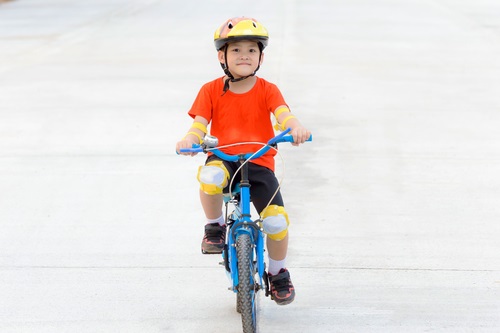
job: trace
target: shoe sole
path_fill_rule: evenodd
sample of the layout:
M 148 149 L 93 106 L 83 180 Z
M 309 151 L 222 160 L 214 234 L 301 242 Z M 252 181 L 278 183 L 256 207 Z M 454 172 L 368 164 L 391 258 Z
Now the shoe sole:
M 215 247 L 205 247 L 207 248 L 202 248 L 201 251 L 204 254 L 222 254 L 223 250 L 223 249 Z
M 212 252 L 204 251 L 206 250 L 202 250 L 200 251 L 204 254 L 222 254 L 222 251 L 214 252 L 210 251 Z
M 294 301 L 294 297 L 286 300 L 277 300 L 276 298 L 272 297 L 272 301 L 273 299 L 276 303 L 276 304 L 281 306 L 282 305 L 287 305 L 293 302 Z

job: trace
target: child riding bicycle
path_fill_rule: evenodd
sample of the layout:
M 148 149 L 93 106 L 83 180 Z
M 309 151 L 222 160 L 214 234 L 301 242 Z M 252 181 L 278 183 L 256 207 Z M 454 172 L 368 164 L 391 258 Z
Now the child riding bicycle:
M 311 134 L 291 112 L 277 86 L 255 75 L 263 61 L 264 55 L 263 50 L 267 46 L 269 37 L 266 28 L 254 19 L 241 17 L 229 19 L 215 31 L 214 41 L 218 54 L 218 59 L 224 71 L 225 75 L 203 85 L 188 113 L 194 120 L 185 137 L 176 144 L 176 152 L 186 155 L 195 155 L 191 153 L 180 153 L 181 148 L 191 148 L 193 144 L 200 144 L 203 140 L 210 124 L 210 134 L 217 137 L 221 146 L 245 142 L 266 142 L 275 135 L 270 114 L 276 118 L 279 129 L 290 128 L 294 141 L 293 145 L 298 145 L 305 142 Z M 249 174 L 250 188 L 253 205 L 262 218 L 264 231 L 267 235 L 268 271 L 272 299 L 278 304 L 283 305 L 291 303 L 296 295 L 286 264 L 288 244 L 288 229 L 289 221 L 280 191 L 275 194 L 279 184 L 274 172 L 274 149 L 249 163 Z M 221 253 L 224 247 L 226 230 L 224 215 L 222 211 L 224 193 L 230 192 L 229 182 L 240 165 L 236 162 L 223 161 L 214 155 L 209 155 L 204 165 L 199 168 L 197 178 L 200 183 L 200 199 L 206 218 L 205 232 L 202 242 L 202 252 L 207 254 Z M 249 143 L 242 145 L 235 145 L 225 149 L 228 154 L 236 154 L 257 151 L 262 145 Z

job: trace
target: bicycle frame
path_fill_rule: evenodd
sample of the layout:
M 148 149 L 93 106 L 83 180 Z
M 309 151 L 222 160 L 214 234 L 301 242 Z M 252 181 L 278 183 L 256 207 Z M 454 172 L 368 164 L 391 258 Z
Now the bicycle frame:
M 233 221 L 225 221 L 229 228 L 228 236 L 226 242 L 226 247 L 223 255 L 226 254 L 224 258 L 226 268 L 229 272 L 232 283 L 230 289 L 237 293 L 237 288 L 239 284 L 236 250 L 235 246 L 237 238 L 244 233 L 249 234 L 254 246 L 253 257 L 251 262 L 258 265 L 256 272 L 254 267 L 251 268 L 251 272 L 258 273 L 259 280 L 252 283 L 257 283 L 255 290 L 266 289 L 266 297 L 269 293 L 267 283 L 267 273 L 265 272 L 264 249 L 264 237 L 263 232 L 257 221 L 252 221 L 251 214 L 250 184 L 248 178 L 248 161 L 255 159 L 263 155 L 275 144 L 279 142 L 293 142 L 293 138 L 285 135 L 292 129 L 287 129 L 268 141 L 269 142 L 255 153 L 251 153 L 235 155 L 228 155 L 216 148 L 208 150 L 223 160 L 230 161 L 239 161 L 242 165 L 240 170 L 241 178 L 239 185 L 240 197 L 238 202 L 234 202 L 237 208 L 232 215 Z M 264 276 L 266 281 L 266 286 L 262 285 Z M 228 218 L 226 213 L 226 220 Z M 252 277 L 254 279 L 255 273 Z
M 236 293 L 238 292 L 237 288 L 239 284 L 236 250 L 236 239 L 242 234 L 248 234 L 254 245 L 253 257 L 251 262 L 257 264 L 255 272 L 255 267 L 251 267 L 251 272 L 258 273 L 259 280 L 252 282 L 257 283 L 256 290 L 268 288 L 263 286 L 263 278 L 265 275 L 264 246 L 264 235 L 257 221 L 251 220 L 250 193 L 250 185 L 248 179 L 248 166 L 243 155 L 240 155 L 239 161 L 243 164 L 240 171 L 241 175 L 241 179 L 239 185 L 239 199 L 226 200 L 226 211 L 227 213 L 227 204 L 232 203 L 235 209 L 230 215 L 226 214 L 226 223 L 229 229 L 224 253 L 223 257 L 226 269 L 230 275 L 230 279 L 232 283 L 231 289 Z
M 265 154 L 274 145 L 280 142 L 294 142 L 291 135 L 285 136 L 291 130 L 288 129 L 271 139 L 256 152 L 236 155 L 229 155 L 214 147 L 207 147 L 207 145 L 195 145 L 190 149 L 181 149 L 181 152 L 211 152 L 223 160 L 233 162 L 240 162 L 241 166 L 239 170 L 241 177 L 239 184 L 239 194 L 226 200 L 226 224 L 228 228 L 225 247 L 222 255 L 224 260 L 221 264 L 225 266 L 227 274 L 231 282 L 230 290 L 237 294 L 237 310 L 242 313 L 243 328 L 245 332 L 256 332 L 257 322 L 257 308 L 255 303 L 257 294 L 259 290 L 265 289 L 265 295 L 269 296 L 269 285 L 265 269 L 264 252 L 264 233 L 259 224 L 260 218 L 253 222 L 251 215 L 250 183 L 248 177 L 248 162 Z M 228 205 L 233 203 L 235 210 L 228 216 Z M 229 197 L 233 194 L 230 188 Z M 239 243 L 241 248 L 236 248 Z M 210 137 L 216 142 L 216 138 Z M 306 141 L 312 141 L 311 137 Z M 242 267 L 238 267 L 241 262 Z M 254 277 L 257 273 L 258 278 Z

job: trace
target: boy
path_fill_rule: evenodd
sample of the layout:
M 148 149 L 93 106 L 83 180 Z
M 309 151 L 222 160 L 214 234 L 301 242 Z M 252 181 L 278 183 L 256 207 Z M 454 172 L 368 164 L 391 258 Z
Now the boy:
M 263 50 L 267 46 L 269 37 L 266 29 L 257 20 L 242 17 L 229 19 L 215 32 L 214 41 L 225 76 L 205 84 L 201 89 L 188 114 L 195 120 L 184 138 L 176 144 L 176 149 L 179 154 L 181 148 L 189 148 L 195 143 L 201 143 L 207 131 L 207 124 L 211 124 L 211 134 L 217 137 L 220 145 L 225 145 L 243 142 L 266 142 L 275 135 L 270 116 L 271 112 L 276 118 L 280 129 L 291 128 L 290 134 L 294 137 L 294 146 L 305 142 L 311 134 L 290 111 L 279 90 L 275 85 L 255 76 L 263 60 Z M 267 234 L 268 268 L 272 298 L 279 305 L 289 304 L 294 300 L 295 291 L 285 264 L 288 245 L 288 218 L 280 192 L 278 191 L 269 205 L 268 204 L 278 188 L 278 182 L 274 173 L 274 149 L 249 164 L 249 177 L 253 204 L 263 219 L 263 230 Z M 200 183 L 200 200 L 206 216 L 205 234 L 202 243 L 202 253 L 221 253 L 225 243 L 226 227 L 222 211 L 223 199 L 222 192 L 229 192 L 228 185 L 229 181 L 238 167 L 238 163 L 222 161 L 212 154 L 199 169 L 197 177 Z M 246 144 L 232 146 L 223 150 L 229 154 L 256 152 L 262 145 Z M 189 153 L 183 155 L 194 155 Z

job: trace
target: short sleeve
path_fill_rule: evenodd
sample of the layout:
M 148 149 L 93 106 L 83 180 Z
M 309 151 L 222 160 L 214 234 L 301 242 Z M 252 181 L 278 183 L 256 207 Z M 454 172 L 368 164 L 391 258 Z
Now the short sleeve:
M 283 106 L 284 105 L 288 107 L 288 106 L 282 94 L 276 85 L 268 82 L 266 82 L 266 103 L 268 107 L 270 112 L 273 113 L 279 106 Z
M 206 83 L 208 84 L 203 85 L 194 101 L 192 106 L 188 113 L 193 119 L 197 116 L 202 116 L 210 122 L 212 115 L 213 104 L 212 99 L 210 88 L 210 83 Z

